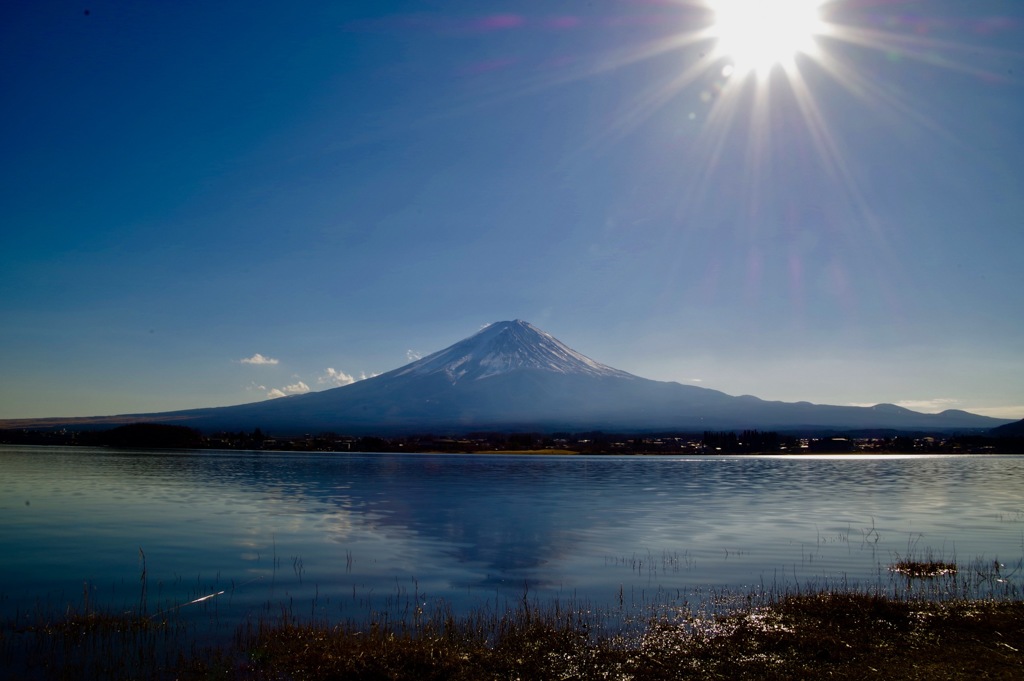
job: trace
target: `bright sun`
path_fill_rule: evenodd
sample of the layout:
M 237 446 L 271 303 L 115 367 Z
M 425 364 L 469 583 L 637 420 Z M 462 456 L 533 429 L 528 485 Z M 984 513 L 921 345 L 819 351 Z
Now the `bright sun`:
M 766 75 L 776 66 L 787 66 L 798 53 L 814 54 L 816 47 L 816 36 L 822 32 L 824 26 L 820 16 L 820 8 L 824 0 L 708 0 L 714 15 L 711 31 L 717 42 L 717 54 L 731 61 L 733 73 L 739 75 L 754 74 L 760 76 Z

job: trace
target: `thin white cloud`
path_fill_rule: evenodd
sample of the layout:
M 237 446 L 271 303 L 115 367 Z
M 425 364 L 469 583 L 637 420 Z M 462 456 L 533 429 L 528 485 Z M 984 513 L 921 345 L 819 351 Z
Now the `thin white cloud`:
M 982 407 L 974 407 L 966 406 L 962 408 L 966 411 L 985 416 L 1017 420 L 1024 419 L 1024 405 L 1008 405 L 1010 406 Z
M 244 358 L 238 361 L 244 364 L 261 365 L 277 365 L 280 361 L 274 358 L 266 357 L 259 353 L 255 353 L 252 357 Z
M 898 406 L 925 413 L 935 413 L 950 409 L 959 409 L 974 414 L 991 417 L 1018 420 L 1024 418 L 1024 405 L 988 406 L 973 406 L 966 404 L 962 400 L 950 398 L 937 398 L 928 400 L 903 400 L 893 403 Z M 848 403 L 848 406 L 867 407 L 873 407 L 878 403 Z
M 312 388 L 295 374 L 296 382 L 282 387 L 269 387 L 253 382 L 248 389 L 263 392 L 268 399 L 272 399 L 311 392 Z M 316 381 L 318 385 L 341 386 L 347 385 L 380 375 L 376 373 L 368 374 L 362 371 L 357 378 L 342 371 L 329 366 L 325 373 L 317 377 Z
M 312 389 L 304 382 L 300 380 L 295 383 L 284 387 L 283 390 L 286 394 L 300 394 L 309 392 Z
M 324 375 L 318 377 L 317 382 L 320 384 L 329 384 L 337 386 L 342 386 L 354 383 L 357 379 L 340 370 L 336 370 L 332 367 L 328 367 Z
M 273 388 L 267 391 L 266 397 L 271 399 L 310 392 L 311 388 L 304 382 L 300 380 L 295 383 L 285 386 L 282 388 Z
M 416 361 L 422 358 L 423 355 L 420 353 L 409 348 L 406 353 L 407 359 L 410 361 Z
M 961 400 L 952 398 L 933 398 L 931 399 L 905 400 L 900 400 L 893 403 L 897 406 L 924 413 L 937 413 L 949 409 L 960 408 Z M 879 402 L 871 403 L 856 402 L 854 403 L 848 403 L 848 406 L 863 407 L 871 407 L 876 406 Z
M 916 400 L 903 400 L 896 402 L 898 406 L 917 411 L 930 412 L 938 412 L 955 407 L 960 404 L 960 400 L 949 398 L 932 398 L 934 399 Z
M 690 381 L 695 383 L 699 383 L 703 382 L 703 379 L 699 378 L 691 378 Z
M 349 375 L 343 371 L 328 367 L 325 373 L 317 378 L 317 383 L 323 385 L 344 386 L 376 376 L 380 374 L 374 373 L 369 374 L 362 372 L 357 376 Z

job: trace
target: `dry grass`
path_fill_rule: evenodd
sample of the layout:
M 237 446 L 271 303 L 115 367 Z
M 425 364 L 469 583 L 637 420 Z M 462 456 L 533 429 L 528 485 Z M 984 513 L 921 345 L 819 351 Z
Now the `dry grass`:
M 747 601 L 722 614 L 697 616 L 685 608 L 652 613 L 646 621 L 608 632 L 588 609 L 540 608 L 527 603 L 503 614 L 476 613 L 458 618 L 442 606 L 431 616 L 392 625 L 373 623 L 364 627 L 304 622 L 285 612 L 275 621 L 261 620 L 240 628 L 228 645 L 206 648 L 177 635 L 175 625 L 128 615 L 73 614 L 19 630 L 0 628 L 0 665 L 25 679 L 211 679 L 267 681 L 280 679 L 353 680 L 600 679 L 644 680 L 681 679 L 1013 679 L 1024 678 L 1024 602 L 1017 600 L 961 600 L 937 602 L 865 594 L 824 592 Z
M 903 559 L 891 564 L 889 569 L 894 572 L 899 573 L 911 578 L 929 578 L 957 574 L 958 570 L 956 563 L 932 559 L 925 560 Z

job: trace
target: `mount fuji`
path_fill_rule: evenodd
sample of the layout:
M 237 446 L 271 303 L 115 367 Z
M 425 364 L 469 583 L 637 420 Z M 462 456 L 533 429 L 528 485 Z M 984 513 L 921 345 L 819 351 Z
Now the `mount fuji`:
M 597 430 L 632 432 L 660 430 L 685 431 L 760 429 L 764 430 L 881 429 L 941 431 L 985 430 L 1010 422 L 956 410 L 928 415 L 885 403 L 867 408 L 767 401 L 751 396 L 731 396 L 717 390 L 642 378 L 602 364 L 583 355 L 525 321 L 496 322 L 452 346 L 384 374 L 333 389 L 236 406 L 102 418 L 104 424 L 150 421 L 181 423 L 208 432 L 259 428 L 279 435 L 330 431 L 354 434 L 434 433 L 494 430 Z

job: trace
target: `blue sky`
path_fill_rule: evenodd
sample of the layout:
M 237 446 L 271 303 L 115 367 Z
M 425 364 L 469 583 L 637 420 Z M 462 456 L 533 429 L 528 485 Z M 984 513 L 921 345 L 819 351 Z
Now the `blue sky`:
M 280 3 L 14 1 L 0 29 L 0 379 L 0 418 L 112 414 L 234 404 L 329 387 L 386 371 L 460 340 L 492 321 L 523 318 L 596 360 L 639 375 L 772 399 L 839 404 L 899 403 L 924 411 L 958 408 L 1006 418 L 1024 418 L 1024 8 L 1017 0 L 836 0 L 820 6 L 814 37 L 773 67 L 750 71 L 715 23 L 722 14 L 695 0 Z M 747 43 L 787 32 L 768 17 L 758 17 Z

